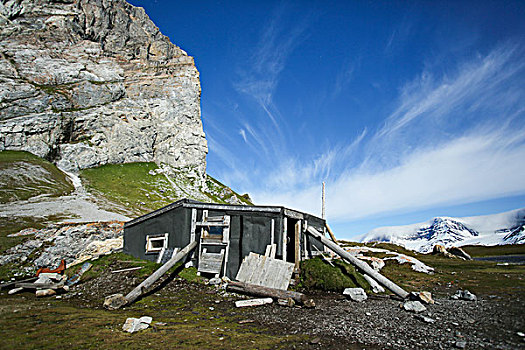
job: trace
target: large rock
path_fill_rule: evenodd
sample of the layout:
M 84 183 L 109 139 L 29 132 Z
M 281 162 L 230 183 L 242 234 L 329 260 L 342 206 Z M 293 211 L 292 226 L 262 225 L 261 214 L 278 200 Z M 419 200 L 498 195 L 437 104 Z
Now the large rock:
M 23 150 L 53 160 L 61 167 L 70 171 L 112 163 L 151 161 L 168 164 L 176 168 L 185 168 L 202 179 L 205 173 L 207 145 L 200 117 L 200 86 L 199 75 L 192 58 L 163 35 L 148 17 L 143 9 L 135 7 L 122 0 L 89 0 L 67 1 L 39 0 L 0 0 L 0 150 Z
M 368 298 L 365 292 L 362 288 L 347 288 L 343 291 L 343 295 L 345 295 L 352 300 L 355 301 L 359 302 L 364 301 Z

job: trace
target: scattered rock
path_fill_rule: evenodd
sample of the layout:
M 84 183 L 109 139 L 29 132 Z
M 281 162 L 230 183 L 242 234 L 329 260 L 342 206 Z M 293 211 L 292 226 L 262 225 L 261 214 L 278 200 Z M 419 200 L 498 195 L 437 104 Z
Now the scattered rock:
M 452 247 L 448 249 L 448 252 L 453 255 L 464 259 L 467 260 L 472 260 L 471 256 L 467 253 L 461 248 L 457 247 Z
M 463 290 L 457 290 L 455 294 L 450 297 L 451 299 L 458 300 L 475 301 L 477 300 L 477 296 L 467 290 L 461 291 Z
M 56 290 L 52 289 L 43 289 L 41 290 L 37 290 L 35 294 L 37 298 L 38 297 L 42 297 L 56 295 Z
M 427 323 L 434 323 L 436 320 L 432 318 L 422 315 L 418 315 L 414 316 L 418 319 L 419 319 Z
M 312 299 L 308 299 L 303 302 L 303 306 L 306 308 L 315 308 L 316 305 L 314 300 Z
M 106 308 L 110 310 L 115 310 L 120 308 L 127 304 L 127 301 L 122 294 L 118 293 L 119 294 L 114 294 L 107 297 L 105 299 L 103 306 Z
M 466 347 L 467 343 L 464 341 L 458 341 L 455 343 L 455 347 L 460 349 L 464 349 Z
M 292 298 L 288 298 L 286 299 L 278 299 L 277 301 L 278 305 L 282 306 L 291 307 L 295 306 L 295 302 Z
M 148 328 L 152 321 L 152 318 L 148 316 L 143 316 L 140 318 L 128 318 L 125 322 L 122 328 L 124 332 L 125 331 L 131 333 L 146 329 Z
M 63 258 L 69 268 L 76 263 L 79 263 L 122 248 L 122 240 L 123 222 L 99 222 L 101 223 L 79 224 L 55 224 L 37 231 L 32 239 L 20 244 L 5 251 L 4 255 L 0 256 L 0 266 L 11 262 L 27 260 L 27 256 L 31 256 L 33 260 L 29 262 L 36 267 L 51 266 L 57 266 Z
M 349 296 L 348 297 L 352 300 L 358 302 L 359 302 L 363 301 L 367 299 L 367 296 L 365 292 L 362 288 L 347 288 L 343 291 L 343 295 Z
M 417 301 L 407 301 L 403 304 L 403 308 L 407 311 L 413 312 L 415 313 L 419 313 L 427 310 L 426 308 L 421 302 Z
M 516 334 L 521 337 L 523 337 L 521 338 L 525 337 L 525 333 L 521 332 L 517 332 Z
M 222 283 L 220 282 L 222 282 L 220 278 L 214 277 L 216 278 L 211 278 L 208 282 L 209 285 L 218 285 Z
M 321 340 L 321 338 L 319 337 L 317 337 L 313 339 L 310 341 L 310 344 L 319 344 Z
M 426 304 L 434 304 L 434 301 L 430 292 L 423 291 L 421 292 L 411 292 L 410 294 L 410 298 L 411 300 L 420 301 Z

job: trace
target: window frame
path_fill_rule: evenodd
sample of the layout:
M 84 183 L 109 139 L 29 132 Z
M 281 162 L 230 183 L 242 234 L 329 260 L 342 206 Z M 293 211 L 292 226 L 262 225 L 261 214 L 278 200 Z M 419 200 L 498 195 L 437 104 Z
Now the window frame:
M 164 248 L 165 250 L 168 246 L 168 240 L 169 236 L 168 232 L 163 234 L 155 234 L 147 235 L 146 238 L 146 244 L 145 246 L 146 254 L 153 254 L 160 253 Z M 162 247 L 155 247 L 153 246 L 153 242 L 157 241 L 161 241 L 162 240 L 163 242 Z

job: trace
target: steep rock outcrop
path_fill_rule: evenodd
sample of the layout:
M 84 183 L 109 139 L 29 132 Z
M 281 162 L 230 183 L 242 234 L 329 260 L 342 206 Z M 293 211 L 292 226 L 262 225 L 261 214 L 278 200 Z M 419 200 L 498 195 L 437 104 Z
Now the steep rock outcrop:
M 207 145 L 200 117 L 200 80 L 193 59 L 160 32 L 143 10 L 120 0 L 0 0 L 0 150 L 24 150 L 53 161 L 66 170 L 73 171 L 105 164 L 144 161 L 153 161 L 184 169 L 203 179 L 205 174 Z

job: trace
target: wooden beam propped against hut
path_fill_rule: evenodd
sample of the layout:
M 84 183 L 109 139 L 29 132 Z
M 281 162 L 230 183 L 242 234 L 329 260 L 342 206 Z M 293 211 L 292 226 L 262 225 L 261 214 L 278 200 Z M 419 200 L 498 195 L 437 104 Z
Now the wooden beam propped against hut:
M 178 262 L 181 260 L 197 246 L 198 241 L 194 241 L 182 249 L 176 254 L 167 262 L 163 265 L 145 280 L 124 297 L 124 301 L 121 306 L 128 305 L 132 303 L 137 299 L 151 287 L 158 279 L 174 266 Z
M 310 235 L 317 239 L 323 244 L 356 267 L 362 272 L 368 275 L 395 294 L 404 299 L 408 297 L 409 293 L 404 290 L 396 284 L 370 267 L 367 263 L 360 260 L 350 254 L 338 245 L 322 235 L 321 233 L 311 226 L 308 226 L 307 231 Z

